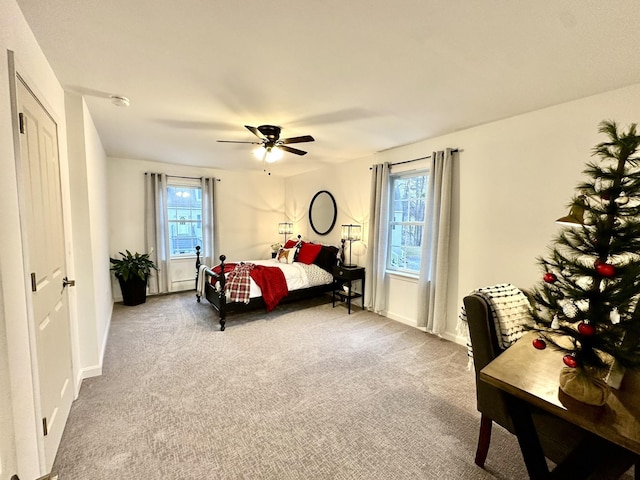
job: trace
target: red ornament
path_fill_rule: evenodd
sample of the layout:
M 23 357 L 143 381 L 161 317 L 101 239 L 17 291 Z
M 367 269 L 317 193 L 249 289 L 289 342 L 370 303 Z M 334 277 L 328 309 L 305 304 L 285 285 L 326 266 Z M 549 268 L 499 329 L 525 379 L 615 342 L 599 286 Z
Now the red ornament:
M 571 368 L 576 368 L 578 365 L 578 363 L 574 356 L 570 354 L 568 354 L 563 357 L 563 361 L 565 365 Z
M 557 277 L 554 273 L 550 272 L 544 273 L 543 280 L 548 283 L 553 283 L 557 281 Z
M 578 331 L 581 335 L 585 337 L 589 337 L 593 336 L 596 332 L 596 331 L 595 327 L 590 323 L 582 322 L 578 324 Z
M 546 348 L 546 342 L 541 338 L 535 338 L 532 343 L 535 349 L 542 350 Z
M 613 278 L 615 275 L 615 268 L 613 265 L 606 263 L 598 263 L 595 267 L 596 272 L 601 276 L 607 278 Z

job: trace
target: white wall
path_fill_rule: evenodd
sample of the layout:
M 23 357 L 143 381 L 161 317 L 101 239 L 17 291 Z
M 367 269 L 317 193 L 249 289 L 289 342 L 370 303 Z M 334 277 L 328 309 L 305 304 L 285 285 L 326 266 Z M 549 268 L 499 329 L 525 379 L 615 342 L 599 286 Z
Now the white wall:
M 83 378 L 95 374 L 101 373 L 102 364 L 113 307 L 109 255 L 109 202 L 107 184 L 107 158 L 97 131 L 85 102 L 82 102 L 85 143 L 89 212 L 90 216 L 90 239 L 93 256 L 92 260 L 94 285 L 93 298 L 95 303 L 96 315 L 95 319 L 96 333 L 95 340 L 99 348 L 97 365 L 83 364 L 84 373 Z M 94 365 L 99 368 L 95 371 L 90 371 Z
M 366 238 L 368 233 L 367 224 L 369 220 L 369 189 L 371 160 L 367 159 L 362 160 L 350 162 L 339 167 L 329 167 L 306 174 L 299 175 L 285 179 L 286 202 L 285 217 L 294 224 L 294 235 L 301 234 L 305 240 L 331 245 L 340 246 L 340 225 L 352 223 L 364 225 L 363 238 Z M 334 228 L 327 235 L 321 236 L 315 233 L 310 226 L 308 213 L 311 201 L 316 193 L 322 190 L 327 190 L 334 196 L 337 206 L 337 218 Z M 353 262 L 363 266 L 365 249 L 363 245 L 356 242 L 353 246 Z M 348 242 L 347 244 L 347 261 L 348 259 Z
M 339 167 L 327 168 L 286 179 L 286 214 L 301 223 L 301 231 L 309 227 L 302 213 L 314 191 L 326 188 L 336 196 L 339 212 L 338 223 L 369 221 L 369 165 L 386 161 L 395 162 L 418 158 L 450 146 L 464 150 L 456 157 L 454 173 L 454 201 L 446 337 L 461 342 L 456 333 L 457 317 L 463 296 L 475 288 L 502 282 L 509 282 L 524 288 L 530 288 L 541 276 L 535 258 L 545 254 L 558 228 L 554 220 L 563 215 L 578 183 L 583 180 L 582 171 L 585 163 L 591 159 L 591 149 L 604 138 L 598 133 L 598 124 L 604 119 L 612 119 L 623 125 L 640 121 L 640 84 L 628 87 L 383 152 Z M 392 276 L 387 281 L 389 295 L 388 316 L 410 324 L 416 325 L 417 301 L 415 283 L 409 280 Z M 339 229 L 328 237 L 334 244 L 339 237 Z M 359 255 L 358 264 L 364 264 L 364 255 Z M 365 245 L 362 241 L 359 245 L 364 251 Z
M 146 253 L 144 233 L 144 172 L 163 172 L 169 175 L 192 177 L 211 176 L 221 179 L 216 185 L 216 194 L 219 234 L 218 254 L 225 254 L 229 260 L 241 260 L 270 258 L 270 245 L 279 239 L 278 222 L 283 222 L 284 200 L 284 182 L 282 178 L 260 172 L 236 172 L 165 164 L 151 161 L 116 158 L 110 158 L 108 162 L 109 234 L 110 253 L 113 258 L 126 249 L 132 252 Z M 172 261 L 172 267 L 182 271 L 172 273 L 177 279 L 186 276 L 193 279 L 195 274 L 195 257 L 187 260 L 183 263 Z M 114 279 L 113 295 L 117 301 L 121 301 L 121 292 Z M 194 288 L 193 280 L 187 288 Z
M 74 250 L 75 276 L 76 285 L 72 290 L 77 300 L 77 329 L 78 359 L 75 365 L 75 377 L 78 384 L 84 378 L 101 374 L 103 356 L 113 304 L 112 299 L 108 257 L 108 200 L 106 192 L 106 156 L 94 124 L 82 96 L 66 92 L 65 98 L 68 132 L 70 182 L 73 186 L 70 192 Z
M 14 0 L 0 0 L 0 96 L 0 203 L 3 207 L 0 211 L 0 275 L 2 282 L 3 313 L 0 317 L 0 351 L 4 352 L 0 358 L 0 380 L 9 377 L 10 400 L 6 393 L 0 396 L 0 458 L 3 468 L 0 478 L 8 478 L 15 472 L 22 478 L 34 478 L 40 475 L 37 445 L 36 413 L 30 362 L 26 288 L 26 274 L 23 264 L 22 238 L 20 228 L 12 119 L 9 86 L 12 81 L 9 76 L 7 49 L 15 52 L 18 72 L 22 74 L 57 122 L 60 148 L 60 160 L 63 182 L 67 181 L 66 133 L 63 91 L 61 87 Z M 63 193 L 63 205 L 69 206 L 69 195 Z M 69 255 L 71 246 L 68 242 L 66 246 Z M 9 419 L 14 418 L 12 429 Z M 64 218 L 68 228 L 69 218 Z

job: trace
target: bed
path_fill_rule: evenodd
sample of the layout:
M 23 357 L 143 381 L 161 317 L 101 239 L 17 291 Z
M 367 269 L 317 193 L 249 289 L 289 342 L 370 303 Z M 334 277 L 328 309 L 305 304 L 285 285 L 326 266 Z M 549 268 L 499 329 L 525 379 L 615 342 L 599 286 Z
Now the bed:
M 303 242 L 300 238 L 296 241 L 290 239 L 277 253 L 273 259 L 235 262 L 226 262 L 226 255 L 219 256 L 220 264 L 213 267 L 202 265 L 200 259 L 200 248 L 196 246 L 196 298 L 199 303 L 203 296 L 218 313 L 221 332 L 225 330 L 227 314 L 233 312 L 241 312 L 264 308 L 268 313 L 280 304 L 316 297 L 332 290 L 334 282 L 332 272 L 333 267 L 339 263 L 341 250 L 337 247 Z

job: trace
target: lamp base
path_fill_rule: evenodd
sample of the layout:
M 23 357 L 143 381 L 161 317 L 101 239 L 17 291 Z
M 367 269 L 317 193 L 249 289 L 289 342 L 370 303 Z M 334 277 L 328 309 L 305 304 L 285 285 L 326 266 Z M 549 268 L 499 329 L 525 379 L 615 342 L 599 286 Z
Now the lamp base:
M 344 268 L 357 268 L 358 266 L 354 264 L 345 264 L 341 266 Z

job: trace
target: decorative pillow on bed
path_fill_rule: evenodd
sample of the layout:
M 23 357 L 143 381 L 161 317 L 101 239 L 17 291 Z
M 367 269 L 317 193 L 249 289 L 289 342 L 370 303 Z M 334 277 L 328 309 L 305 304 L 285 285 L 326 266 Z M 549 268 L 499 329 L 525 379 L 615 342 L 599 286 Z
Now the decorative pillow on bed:
M 277 255 L 276 260 L 280 263 L 284 263 L 291 264 L 294 262 L 295 252 L 295 248 L 280 248 Z
M 324 270 L 331 273 L 333 268 L 337 262 L 337 254 L 339 250 L 336 246 L 329 246 L 323 245 L 322 248 L 313 263 L 315 264 Z
M 301 263 L 308 264 L 312 264 L 320 252 L 322 248 L 322 244 L 303 243 L 301 246 L 296 258 L 296 261 Z
M 290 240 L 287 240 L 283 247 L 283 248 L 288 249 L 294 248 L 297 245 L 298 241 L 293 239 L 288 239 Z

